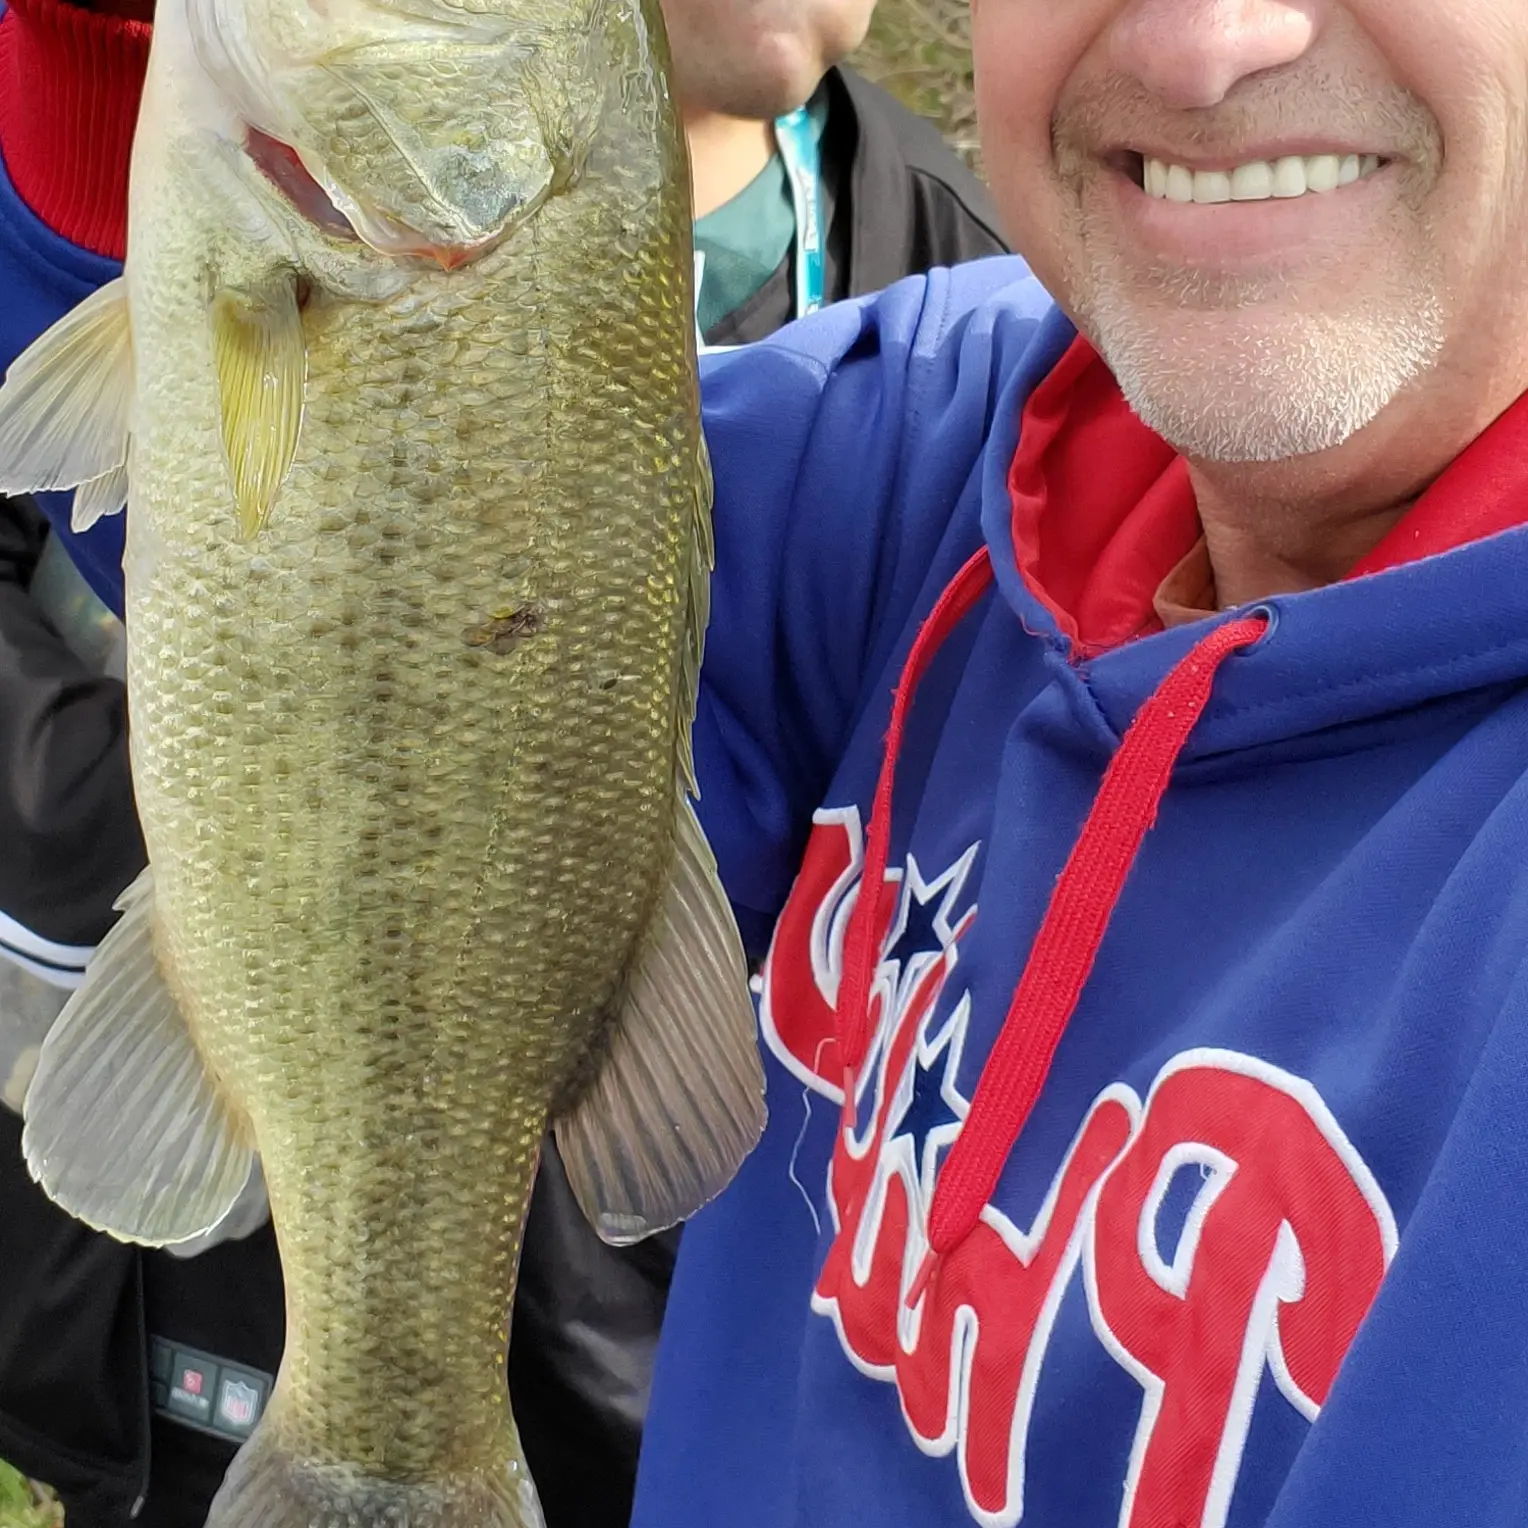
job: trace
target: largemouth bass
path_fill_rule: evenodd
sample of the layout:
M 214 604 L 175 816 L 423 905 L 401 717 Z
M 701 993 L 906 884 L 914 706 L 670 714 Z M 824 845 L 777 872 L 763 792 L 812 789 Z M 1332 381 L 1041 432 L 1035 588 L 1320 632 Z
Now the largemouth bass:
M 262 1166 L 288 1283 L 288 1347 L 265 1418 L 230 1470 L 210 1521 L 275 1528 L 533 1525 L 541 1520 L 506 1400 L 505 1353 L 520 1230 L 544 1131 L 553 1122 L 573 1187 L 603 1235 L 628 1241 L 688 1215 L 726 1182 L 763 1127 L 762 1082 L 740 942 L 691 804 L 690 737 L 707 605 L 710 497 L 695 385 L 687 158 L 665 81 L 666 47 L 655 0 L 161 0 L 133 165 L 126 274 L 63 320 L 14 366 L 0 395 L 0 483 L 9 491 L 74 488 L 78 525 L 130 503 L 125 564 L 133 774 L 151 865 L 43 1049 L 26 1102 L 27 1161 L 52 1196 L 89 1223 L 144 1244 L 182 1242 L 213 1229 Z

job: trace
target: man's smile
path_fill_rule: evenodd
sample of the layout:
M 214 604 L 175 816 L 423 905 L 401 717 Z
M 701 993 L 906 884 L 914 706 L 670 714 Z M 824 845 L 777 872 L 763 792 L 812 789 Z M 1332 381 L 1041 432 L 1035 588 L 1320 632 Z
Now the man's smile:
M 1310 155 L 1288 154 L 1273 158 L 1256 158 L 1223 168 L 1197 168 L 1144 154 L 1133 156 L 1139 161 L 1140 185 L 1148 196 L 1178 204 L 1217 204 L 1299 198 L 1306 195 L 1329 194 L 1378 173 L 1383 162 L 1380 155 L 1326 152 Z

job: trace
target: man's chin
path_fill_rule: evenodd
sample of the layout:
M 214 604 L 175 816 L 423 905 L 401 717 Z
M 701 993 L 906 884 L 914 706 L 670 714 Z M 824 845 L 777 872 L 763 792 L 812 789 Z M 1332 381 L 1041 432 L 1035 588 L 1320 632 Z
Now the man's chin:
M 1178 451 L 1194 460 L 1223 463 L 1270 463 L 1337 449 L 1373 421 L 1394 398 L 1394 391 L 1383 385 L 1350 385 L 1338 379 L 1315 378 L 1265 364 L 1259 377 L 1240 366 L 1223 374 L 1210 365 L 1192 379 L 1116 361 L 1111 363 L 1126 399 L 1138 416 Z
M 1335 450 L 1373 422 L 1403 390 L 1436 363 L 1444 339 L 1441 311 L 1424 305 L 1404 320 L 1304 313 L 1273 316 L 1254 310 L 1149 314 L 1103 304 L 1082 326 L 1112 369 L 1128 402 L 1144 422 L 1185 455 L 1205 461 L 1267 463 Z

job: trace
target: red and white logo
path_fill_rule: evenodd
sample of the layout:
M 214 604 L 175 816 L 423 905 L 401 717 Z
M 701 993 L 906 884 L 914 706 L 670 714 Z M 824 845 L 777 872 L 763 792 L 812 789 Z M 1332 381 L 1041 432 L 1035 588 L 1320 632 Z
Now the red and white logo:
M 1020 1227 L 989 1205 L 973 1234 L 938 1262 L 936 1276 L 911 1308 L 907 1297 L 927 1247 L 925 1228 L 935 1175 L 969 1108 L 957 1085 L 970 1000 L 940 1004 L 976 910 L 966 889 L 977 846 L 931 877 L 911 858 L 895 870 L 871 1010 L 876 1039 L 859 1074 L 854 1127 L 840 1123 L 826 1188 L 835 1234 L 814 1289 L 813 1308 L 833 1320 L 845 1355 L 861 1372 L 896 1387 L 911 1439 L 930 1456 L 954 1455 L 970 1515 L 993 1528 L 1021 1522 L 1031 1413 L 1057 1311 L 1079 1269 L 1100 1344 L 1142 1387 L 1142 1404 L 1121 1492 L 1120 1528 L 1222 1528 L 1244 1456 L 1254 1397 L 1266 1372 L 1294 1409 L 1314 1420 L 1398 1246 L 1394 1216 L 1375 1179 L 1311 1084 L 1254 1057 L 1216 1049 L 1187 1050 L 1161 1067 L 1144 1100 L 1122 1083 L 1106 1087 L 1090 1105 L 1031 1225 Z M 855 809 L 822 811 L 763 973 L 760 1020 L 773 1055 L 817 1094 L 843 1104 L 833 1011 L 864 850 L 859 815 Z M 1193 1196 L 1170 1254 L 1158 1244 L 1158 1214 L 1186 1168 Z

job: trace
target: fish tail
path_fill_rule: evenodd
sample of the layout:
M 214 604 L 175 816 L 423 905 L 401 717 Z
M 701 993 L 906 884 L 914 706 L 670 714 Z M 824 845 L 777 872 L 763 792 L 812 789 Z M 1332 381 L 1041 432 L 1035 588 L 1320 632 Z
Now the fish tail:
M 516 1437 L 511 1454 L 499 1470 L 407 1482 L 386 1480 L 370 1474 L 358 1466 L 307 1460 L 288 1450 L 281 1436 L 262 1423 L 236 1456 L 210 1508 L 206 1528 L 544 1528 L 544 1517 Z

